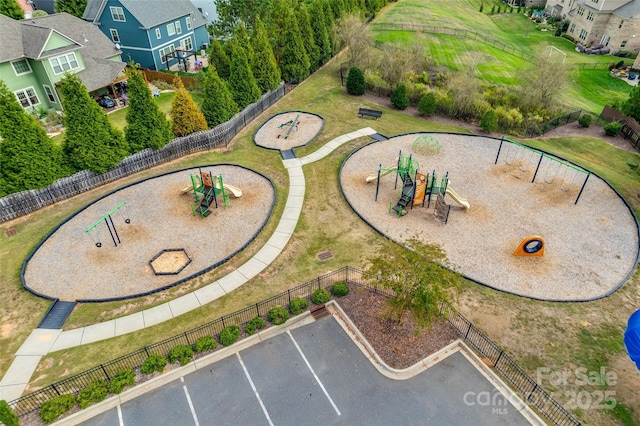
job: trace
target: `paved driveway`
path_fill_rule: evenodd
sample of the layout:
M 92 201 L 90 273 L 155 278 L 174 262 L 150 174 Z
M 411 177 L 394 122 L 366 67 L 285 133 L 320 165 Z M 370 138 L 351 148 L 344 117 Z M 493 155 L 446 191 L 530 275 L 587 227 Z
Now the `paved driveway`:
M 86 425 L 319 425 L 332 424 L 355 425 L 523 425 L 529 423 L 459 351 L 411 379 L 400 381 L 384 377 L 376 370 L 334 319 L 330 317 L 286 333 L 281 334 L 146 394 L 91 419 Z

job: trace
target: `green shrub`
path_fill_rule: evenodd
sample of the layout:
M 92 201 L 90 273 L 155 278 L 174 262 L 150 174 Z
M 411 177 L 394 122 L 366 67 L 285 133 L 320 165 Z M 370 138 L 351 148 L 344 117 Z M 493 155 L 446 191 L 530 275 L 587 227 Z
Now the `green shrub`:
M 144 374 L 151 374 L 156 371 L 161 372 L 163 371 L 166 365 L 166 358 L 159 354 L 155 354 L 148 357 L 143 363 L 141 367 L 141 372 Z
M 205 335 L 197 339 L 193 346 L 193 350 L 197 353 L 206 351 L 216 349 L 217 344 L 213 336 L 209 335 Z
M 494 109 L 489 109 L 482 117 L 479 124 L 483 131 L 488 133 L 495 132 L 498 128 L 498 117 Z
M 393 92 L 391 98 L 392 103 L 397 109 L 401 110 L 405 110 L 409 105 L 410 100 L 409 99 L 407 89 L 404 84 L 400 84 Z
M 604 126 L 605 135 L 610 136 L 617 136 L 621 132 L 623 125 L 620 121 L 613 121 Z
M 19 426 L 19 421 L 18 417 L 5 400 L 0 400 L 0 424 L 7 426 Z
M 168 358 L 170 363 L 174 363 L 179 362 L 182 367 L 187 364 L 192 360 L 193 356 L 193 350 L 191 346 L 186 344 L 182 344 L 176 346 L 169 351 Z
M 94 381 L 88 386 L 79 392 L 77 399 L 78 404 L 82 409 L 86 408 L 94 403 L 103 401 L 106 397 L 108 392 L 107 385 L 105 380 L 100 379 Z
M 226 327 L 221 331 L 219 339 L 221 344 L 224 346 L 229 346 L 236 342 L 240 335 L 240 328 L 236 325 L 231 325 Z
M 418 104 L 418 111 L 421 116 L 429 116 L 433 115 L 436 111 L 437 106 L 435 96 L 433 93 L 429 92 L 423 96 L 420 100 Z
M 357 67 L 351 67 L 348 73 L 346 85 L 347 92 L 351 95 L 359 96 L 364 94 L 366 90 L 366 86 L 365 77 L 361 70 Z
M 289 317 L 289 314 L 285 308 L 277 306 L 271 309 L 268 313 L 267 318 L 271 323 L 275 325 L 279 325 L 285 323 Z
M 43 403 L 40 408 L 39 415 L 43 422 L 47 424 L 51 423 L 71 409 L 76 404 L 76 400 L 73 394 L 63 394 Z
M 308 308 L 308 302 L 305 298 L 297 297 L 299 298 L 294 298 L 289 304 L 289 311 L 290 311 L 292 315 L 298 315 L 300 314 Z
M 115 394 L 119 394 L 123 391 L 126 386 L 132 386 L 135 382 L 135 372 L 132 370 L 125 370 L 116 374 L 109 382 L 107 389 L 110 393 Z
M 344 281 L 339 281 L 335 283 L 334 284 L 331 289 L 331 292 L 334 296 L 339 297 L 345 296 L 350 293 L 349 292 L 350 290 L 348 284 Z
M 256 331 L 257 330 L 264 328 L 266 324 L 265 323 L 264 319 L 260 317 L 256 317 L 246 323 L 244 328 L 244 332 L 249 335 L 253 335 Z
M 589 114 L 584 114 L 579 117 L 578 122 L 581 127 L 586 128 L 590 127 L 590 126 L 592 122 L 592 116 Z
M 320 305 L 325 303 L 329 301 L 330 300 L 330 296 L 329 292 L 325 289 L 320 288 L 314 291 L 311 295 L 311 299 L 314 304 Z

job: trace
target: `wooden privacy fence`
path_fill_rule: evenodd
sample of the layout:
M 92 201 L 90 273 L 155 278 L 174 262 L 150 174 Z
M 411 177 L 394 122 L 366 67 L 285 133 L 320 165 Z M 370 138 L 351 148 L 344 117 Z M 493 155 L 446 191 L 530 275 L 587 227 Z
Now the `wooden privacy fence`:
M 174 79 L 176 75 L 147 69 L 142 69 L 143 72 L 147 81 L 160 80 L 172 85 Z M 196 86 L 197 82 L 197 78 L 193 77 L 178 75 L 178 76 L 182 81 L 183 85 L 187 88 Z
M 596 122 L 597 125 L 602 125 L 602 123 L 609 123 L 613 121 L 620 121 L 623 125 L 621 132 L 625 139 L 629 141 L 637 150 L 640 150 L 640 124 L 632 117 L 626 115 L 620 111 L 606 104 Z
M 182 157 L 189 154 L 218 147 L 226 147 L 233 137 L 239 133 L 244 127 L 277 101 L 284 96 L 285 88 L 282 82 L 277 89 L 267 93 L 257 102 L 248 106 L 228 121 L 219 125 L 212 129 L 174 139 L 161 149 L 156 151 L 145 149 L 126 158 L 116 167 L 100 175 L 85 170 L 68 177 L 62 178 L 45 188 L 37 190 L 30 190 L 12 194 L 0 199 L 0 223 L 31 213 L 42 208 L 138 172 Z

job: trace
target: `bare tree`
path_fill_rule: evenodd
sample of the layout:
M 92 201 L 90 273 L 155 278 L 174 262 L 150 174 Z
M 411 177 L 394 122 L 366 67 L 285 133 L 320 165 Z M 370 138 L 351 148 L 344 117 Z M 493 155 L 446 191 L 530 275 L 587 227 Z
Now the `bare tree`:
M 568 85 L 568 71 L 566 66 L 555 58 L 541 51 L 535 58 L 531 67 L 523 73 L 519 91 L 522 104 L 520 109 L 531 110 L 543 109 L 549 111 L 555 109 L 558 97 Z
M 408 75 L 412 72 L 419 73 L 426 69 L 427 62 L 425 59 L 423 46 L 418 43 L 412 44 L 408 49 L 403 48 L 396 44 L 389 43 L 382 45 L 380 55 L 378 55 L 377 68 L 380 76 L 388 85 L 392 89 L 398 86 L 401 82 L 405 81 Z
M 334 35 L 336 42 L 336 48 L 339 50 L 346 48 L 346 56 L 353 66 L 357 66 L 361 68 L 365 68 L 370 58 L 373 45 L 373 40 L 364 20 L 356 14 L 348 14 L 337 20 L 334 26 Z

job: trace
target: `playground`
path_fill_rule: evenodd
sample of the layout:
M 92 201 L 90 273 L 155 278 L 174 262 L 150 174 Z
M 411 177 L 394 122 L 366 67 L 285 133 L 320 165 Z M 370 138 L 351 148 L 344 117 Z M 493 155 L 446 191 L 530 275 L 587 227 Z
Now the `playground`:
M 43 295 L 65 301 L 95 301 L 130 297 L 169 287 L 222 264 L 245 247 L 260 231 L 270 216 L 275 198 L 273 186 L 267 178 L 246 168 L 232 165 L 212 165 L 178 171 L 144 180 L 118 190 L 92 203 L 61 224 L 32 254 L 24 269 L 24 284 L 32 290 Z M 203 185 L 202 175 L 209 175 L 211 186 Z M 205 201 L 209 203 L 204 215 L 202 206 Z
M 408 134 L 363 146 L 344 161 L 340 176 L 342 190 L 348 202 L 357 214 L 374 228 L 397 242 L 415 236 L 443 247 L 452 266 L 466 277 L 500 290 L 537 299 L 570 301 L 587 300 L 604 296 L 622 284 L 634 269 L 638 255 L 638 229 L 633 217 L 622 199 L 601 179 L 569 163 L 507 141 L 482 136 L 443 134 L 429 134 L 437 140 L 437 149 L 416 149 L 413 142 L 425 134 Z M 448 214 L 446 221 L 436 213 L 437 195 L 423 196 L 416 184 L 412 191 L 410 185 L 422 172 L 429 184 L 434 171 L 437 177 L 434 186 L 441 191 Z M 530 256 L 513 256 L 525 238 L 530 237 L 544 249 Z M 396 171 L 400 164 L 401 174 Z
M 256 145 L 264 148 L 284 151 L 303 146 L 309 143 L 319 134 L 323 127 L 324 121 L 322 117 L 316 114 L 300 111 L 290 111 L 277 114 L 271 117 L 260 126 L 254 135 L 254 142 Z

